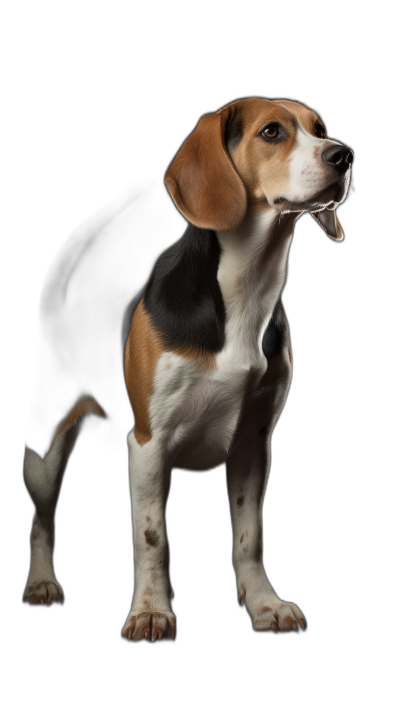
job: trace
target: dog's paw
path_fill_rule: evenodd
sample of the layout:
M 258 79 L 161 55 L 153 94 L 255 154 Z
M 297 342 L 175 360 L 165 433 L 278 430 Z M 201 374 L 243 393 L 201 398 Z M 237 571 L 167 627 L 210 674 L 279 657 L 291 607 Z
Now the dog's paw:
M 61 586 L 59 583 L 52 581 L 38 581 L 31 584 L 27 584 L 23 596 L 23 601 L 33 605 L 50 605 L 54 602 L 59 602 L 61 605 L 64 601 L 64 594 Z
M 168 638 L 175 639 L 176 633 L 176 617 L 170 612 L 147 611 L 136 614 L 130 614 L 122 630 L 121 635 L 129 640 L 135 640 L 146 639 L 154 643 L 157 639 Z
M 298 631 L 299 627 L 305 631 L 307 624 L 306 620 L 300 609 L 293 603 L 277 600 L 258 608 L 252 619 L 254 630 L 261 631 L 269 630 L 286 632 L 294 630 Z

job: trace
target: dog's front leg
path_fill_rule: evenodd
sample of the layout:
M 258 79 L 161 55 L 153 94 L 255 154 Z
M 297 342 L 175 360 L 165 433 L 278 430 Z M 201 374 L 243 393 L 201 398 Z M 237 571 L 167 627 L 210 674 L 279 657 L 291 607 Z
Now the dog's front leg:
M 253 439 L 249 440 L 234 452 L 227 462 L 227 477 L 233 532 L 233 562 L 236 574 L 239 603 L 245 605 L 251 617 L 254 629 L 259 630 L 289 631 L 298 629 L 298 623 L 305 630 L 306 621 L 302 612 L 295 604 L 280 600 L 268 579 L 263 564 L 263 556 L 262 509 L 269 468 L 270 454 L 269 441 L 264 430 Z
M 165 509 L 170 483 L 170 468 L 166 465 L 162 446 L 153 439 L 142 446 L 137 443 L 134 433 L 128 435 L 130 483 L 134 545 L 135 585 L 131 609 L 121 635 L 135 641 L 144 638 L 153 641 L 169 635 L 174 639 L 176 628 L 175 616 L 172 611 L 170 602 L 171 590 L 169 575 L 169 551 L 165 520 Z

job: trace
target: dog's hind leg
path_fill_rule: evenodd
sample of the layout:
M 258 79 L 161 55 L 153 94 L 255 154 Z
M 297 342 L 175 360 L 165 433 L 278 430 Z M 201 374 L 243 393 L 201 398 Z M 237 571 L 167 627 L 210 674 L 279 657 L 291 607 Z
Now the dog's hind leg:
M 77 438 L 82 420 L 88 414 L 106 417 L 105 413 L 95 399 L 89 396 L 81 396 L 57 427 L 48 450 L 43 457 L 30 448 L 26 447 L 23 470 L 25 483 L 36 509 L 31 532 L 31 560 L 28 578 L 24 593 L 23 600 L 32 604 L 52 604 L 55 600 L 62 603 L 64 598 L 63 591 L 55 576 L 53 561 L 54 537 L 54 516 L 63 476 L 71 453 Z

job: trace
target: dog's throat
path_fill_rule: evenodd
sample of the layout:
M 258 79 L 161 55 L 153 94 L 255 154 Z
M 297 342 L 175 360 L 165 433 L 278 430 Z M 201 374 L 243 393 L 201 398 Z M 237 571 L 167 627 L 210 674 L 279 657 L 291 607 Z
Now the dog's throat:
M 231 234 L 217 234 L 222 246 L 222 252 L 218 274 L 218 279 L 226 309 L 226 329 L 227 339 L 258 345 L 269 324 L 284 287 L 286 279 L 288 258 L 296 217 L 291 213 L 278 218 L 274 216 L 269 225 L 254 225 L 250 229 L 246 225 L 246 232 L 237 231 Z

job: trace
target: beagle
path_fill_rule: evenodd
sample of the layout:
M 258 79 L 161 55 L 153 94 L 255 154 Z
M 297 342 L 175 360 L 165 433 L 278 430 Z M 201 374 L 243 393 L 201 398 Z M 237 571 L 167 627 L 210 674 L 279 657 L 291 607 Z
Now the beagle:
M 135 585 L 131 608 L 121 634 L 129 640 L 175 638 L 176 621 L 171 604 L 172 591 L 169 574 L 169 553 L 165 516 L 172 467 L 205 470 L 225 462 L 233 531 L 233 558 L 239 603 L 245 604 L 255 630 L 291 631 L 306 628 L 306 619 L 297 605 L 280 599 L 268 579 L 263 564 L 262 506 L 270 468 L 271 435 L 286 401 L 292 375 L 292 355 L 289 327 L 281 299 L 295 223 L 304 212 L 310 212 L 331 239 L 342 241 L 344 235 L 335 211 L 347 196 L 354 153 L 349 147 L 327 137 L 325 126 L 318 114 L 297 101 L 248 98 L 232 102 L 218 111 L 204 115 L 182 145 L 166 171 L 165 184 L 175 204 L 188 223 L 183 236 L 160 255 L 145 286 L 127 307 L 123 328 L 123 356 L 125 381 L 134 417 L 134 427 L 128 436 L 135 567 Z M 36 508 L 31 537 L 31 567 L 23 598 L 32 604 L 63 602 L 63 592 L 53 570 L 54 515 L 63 474 L 84 415 L 107 416 L 96 394 L 81 396 L 55 426 L 54 436 L 44 457 L 27 446 L 24 463 L 24 480 Z

